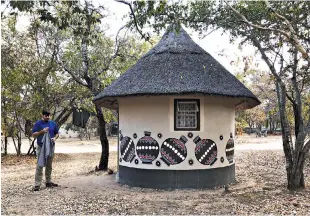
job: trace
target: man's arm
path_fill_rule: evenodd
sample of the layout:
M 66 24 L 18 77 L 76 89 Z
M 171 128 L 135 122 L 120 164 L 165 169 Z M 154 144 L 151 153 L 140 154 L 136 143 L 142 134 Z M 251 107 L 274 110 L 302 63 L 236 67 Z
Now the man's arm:
M 56 136 L 50 139 L 54 140 L 53 141 L 53 142 L 57 141 L 55 140 L 58 139 L 59 135 L 58 133 L 54 135 Z
M 58 140 L 59 134 L 59 130 L 57 125 L 56 124 L 55 122 L 55 135 L 52 139 L 54 143 L 56 140 L 57 138 Z
M 36 138 L 40 135 L 46 133 L 47 132 L 49 128 L 47 127 L 41 130 L 42 131 L 35 132 L 31 135 L 35 138 Z

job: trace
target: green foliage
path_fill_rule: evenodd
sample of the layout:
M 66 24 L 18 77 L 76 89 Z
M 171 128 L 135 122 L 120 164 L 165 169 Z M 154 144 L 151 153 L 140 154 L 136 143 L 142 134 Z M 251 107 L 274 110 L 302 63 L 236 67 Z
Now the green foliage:
M 69 7 L 62 5 L 55 8 L 60 17 L 65 17 L 70 27 L 60 31 L 61 40 L 59 54 L 59 63 L 62 69 L 62 74 L 68 74 L 79 84 L 85 87 L 93 97 L 109 85 L 121 74 L 134 64 L 140 56 L 149 49 L 149 45 L 144 42 L 139 42 L 132 36 L 127 36 L 125 33 L 124 36 L 116 35 L 116 41 L 105 35 L 99 22 L 100 18 L 105 17 L 105 11 L 100 8 L 96 8 L 90 3 L 83 4 L 75 4 L 80 9 Z M 94 110 L 91 106 L 87 106 L 89 110 Z M 67 13 L 71 11 L 74 10 L 74 13 Z
M 49 109 L 52 111 L 54 119 L 65 109 L 71 110 L 71 102 L 75 99 L 87 96 L 86 92 L 78 86 L 74 85 L 74 82 L 67 77 L 65 77 L 58 72 L 58 67 L 55 61 L 53 53 L 55 50 L 55 46 L 49 42 L 52 40 L 52 30 L 42 25 L 36 20 L 27 31 L 16 31 L 14 26 L 12 26 L 13 21 L 16 20 L 16 16 L 10 16 L 2 24 L 1 70 L 2 76 L 1 82 L 2 108 L 2 127 L 8 132 L 11 137 L 18 133 L 25 133 L 27 137 L 31 135 L 24 128 L 24 124 L 29 120 L 33 125 L 36 120 L 41 119 L 41 112 L 43 108 Z M 38 39 L 38 34 L 45 34 L 44 38 Z
M 50 109 L 54 115 L 54 119 L 63 113 L 68 113 L 74 107 L 85 109 L 96 113 L 92 98 L 136 62 L 137 59 L 149 49 L 149 43 L 139 42 L 132 36 L 117 37 L 117 42 L 106 36 L 100 24 L 102 18 L 106 17 L 106 11 L 99 7 L 95 7 L 90 3 L 82 4 L 76 1 L 52 2 L 48 1 L 32 2 L 11 1 L 12 13 L 7 15 L 2 25 L 2 47 L 1 51 L 2 57 L 2 109 L 5 113 L 5 118 L 2 118 L 2 126 L 12 134 L 22 130 L 24 122 L 29 120 L 33 123 L 40 118 L 42 108 Z M 20 13 L 29 14 L 35 18 L 31 20 L 30 27 L 24 32 L 17 31 L 15 27 L 17 19 Z M 117 120 L 111 111 L 103 110 L 104 115 L 108 122 Z M 59 123 L 64 123 L 65 118 L 57 119 Z M 87 48 L 82 54 L 82 46 Z

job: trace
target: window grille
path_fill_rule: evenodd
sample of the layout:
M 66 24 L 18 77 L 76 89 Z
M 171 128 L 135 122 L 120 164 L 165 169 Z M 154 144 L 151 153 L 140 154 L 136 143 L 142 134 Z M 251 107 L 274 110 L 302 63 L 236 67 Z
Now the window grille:
M 175 129 L 178 130 L 199 130 L 200 125 L 198 124 L 200 123 L 199 118 L 200 117 L 199 112 L 199 100 L 193 100 L 179 99 L 181 100 L 176 99 L 175 104 Z

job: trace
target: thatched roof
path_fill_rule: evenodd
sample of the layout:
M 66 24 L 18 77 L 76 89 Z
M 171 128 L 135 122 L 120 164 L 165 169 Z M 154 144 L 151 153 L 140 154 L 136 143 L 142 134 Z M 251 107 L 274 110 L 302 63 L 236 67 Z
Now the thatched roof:
M 261 103 L 252 92 L 247 88 L 208 53 L 193 41 L 183 28 L 176 31 L 171 25 L 157 45 L 144 55 L 140 60 L 100 93 L 94 99 L 95 103 L 105 107 L 116 109 L 118 105 L 117 98 L 129 96 L 156 95 L 186 95 L 191 94 L 224 96 L 233 97 L 238 99 L 238 103 L 235 108 L 242 109 L 251 108 Z

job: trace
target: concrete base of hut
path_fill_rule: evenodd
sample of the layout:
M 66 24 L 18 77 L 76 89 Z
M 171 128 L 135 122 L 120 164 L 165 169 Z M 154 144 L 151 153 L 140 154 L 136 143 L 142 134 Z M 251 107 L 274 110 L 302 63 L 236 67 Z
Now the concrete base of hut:
M 133 168 L 119 165 L 118 182 L 124 184 L 135 187 L 153 188 L 160 189 L 172 189 L 189 188 L 193 189 L 212 188 L 229 184 L 235 182 L 235 164 L 225 167 L 210 169 L 188 170 L 161 170 L 143 169 Z

